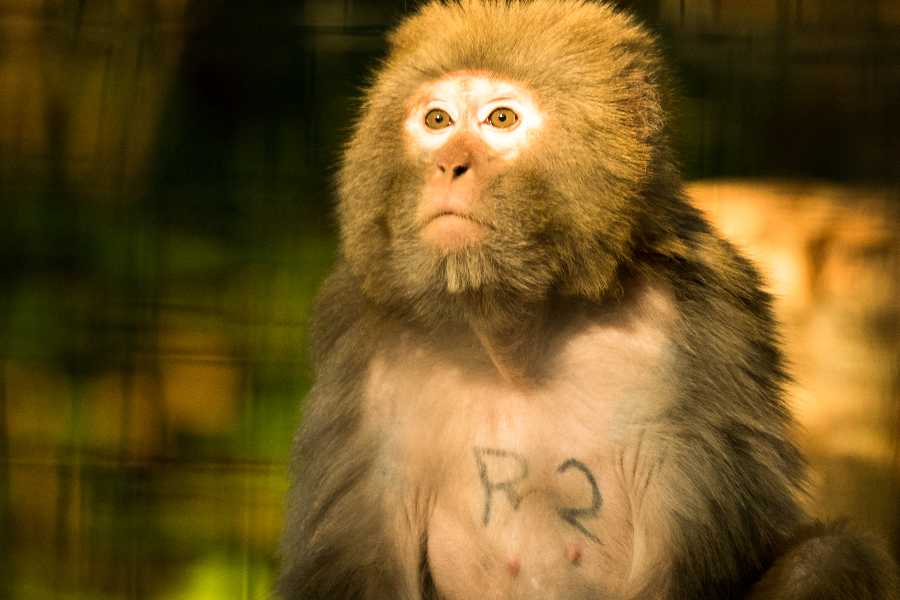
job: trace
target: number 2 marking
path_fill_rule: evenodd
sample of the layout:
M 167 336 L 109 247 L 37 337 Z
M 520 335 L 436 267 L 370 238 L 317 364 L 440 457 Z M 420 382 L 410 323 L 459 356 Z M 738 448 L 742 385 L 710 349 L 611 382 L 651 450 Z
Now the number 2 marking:
M 573 467 L 581 471 L 587 479 L 592 489 L 592 503 L 590 507 L 586 508 L 561 508 L 557 510 L 560 517 L 580 531 L 589 538 L 594 541 L 602 544 L 599 538 L 585 528 L 579 520 L 580 518 L 595 519 L 599 516 L 599 510 L 602 504 L 602 498 L 598 487 L 596 481 L 591 472 L 585 464 L 573 458 L 566 461 L 558 468 L 558 472 L 562 473 Z

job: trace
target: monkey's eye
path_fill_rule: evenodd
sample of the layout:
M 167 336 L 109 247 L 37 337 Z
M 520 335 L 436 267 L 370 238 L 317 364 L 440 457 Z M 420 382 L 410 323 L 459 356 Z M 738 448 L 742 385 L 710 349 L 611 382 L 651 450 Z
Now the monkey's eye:
M 452 121 L 448 113 L 441 109 L 432 109 L 426 114 L 425 121 L 428 127 L 436 130 L 445 128 L 451 125 Z
M 517 114 L 509 108 L 500 107 L 492 111 L 488 117 L 487 122 L 494 127 L 499 128 L 508 128 L 515 124 L 518 118 Z

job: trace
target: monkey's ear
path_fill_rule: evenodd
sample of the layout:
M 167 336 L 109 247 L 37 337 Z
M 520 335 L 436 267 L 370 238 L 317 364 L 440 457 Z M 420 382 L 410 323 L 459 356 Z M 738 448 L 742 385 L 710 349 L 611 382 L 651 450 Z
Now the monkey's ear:
M 665 141 L 660 139 L 665 130 L 667 121 L 663 104 L 664 92 L 659 82 L 644 70 L 635 68 L 627 73 L 625 79 L 628 90 L 628 120 L 627 125 L 636 133 L 640 143 L 654 145 Z

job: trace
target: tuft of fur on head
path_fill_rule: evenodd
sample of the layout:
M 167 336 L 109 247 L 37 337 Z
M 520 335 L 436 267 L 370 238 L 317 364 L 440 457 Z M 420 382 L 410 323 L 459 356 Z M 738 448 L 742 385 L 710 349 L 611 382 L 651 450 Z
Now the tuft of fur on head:
M 661 196 L 660 187 L 670 186 L 673 177 L 664 132 L 666 119 L 660 102 L 663 76 L 653 37 L 631 20 L 604 4 L 573 0 L 461 0 L 429 3 L 391 34 L 389 55 L 374 76 L 340 172 L 338 213 L 342 232 L 342 254 L 361 282 L 366 296 L 379 303 L 414 306 L 419 316 L 432 320 L 455 318 L 453 306 L 498 301 L 539 302 L 552 294 L 597 300 L 614 289 L 617 270 L 645 243 L 634 231 L 647 232 L 648 198 Z M 423 184 L 424 165 L 404 151 L 404 122 L 417 89 L 445 75 L 462 71 L 484 73 L 519 83 L 533 92 L 547 116 L 537 143 L 523 150 L 509 169 L 494 172 L 480 199 L 494 209 L 491 234 L 484 245 L 444 254 L 421 244 L 414 213 Z M 649 221 L 668 227 L 656 214 Z

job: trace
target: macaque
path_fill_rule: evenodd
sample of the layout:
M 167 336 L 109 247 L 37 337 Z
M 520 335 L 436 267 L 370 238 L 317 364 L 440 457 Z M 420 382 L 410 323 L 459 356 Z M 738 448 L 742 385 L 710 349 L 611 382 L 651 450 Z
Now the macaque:
M 896 567 L 879 544 L 845 524 L 809 523 L 796 499 L 804 487 L 804 461 L 791 440 L 793 424 L 782 392 L 787 379 L 767 293 L 752 265 L 714 231 L 687 199 L 667 143 L 667 77 L 651 34 L 607 5 L 576 0 L 461 0 L 426 4 L 390 36 L 390 53 L 374 74 L 339 173 L 340 259 L 320 293 L 309 327 L 316 382 L 306 401 L 292 456 L 293 479 L 281 549 L 283 564 L 276 592 L 285 599 L 466 600 L 519 599 L 898 598 Z

